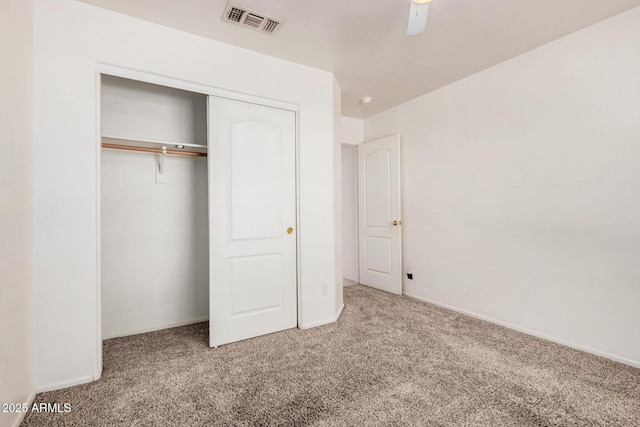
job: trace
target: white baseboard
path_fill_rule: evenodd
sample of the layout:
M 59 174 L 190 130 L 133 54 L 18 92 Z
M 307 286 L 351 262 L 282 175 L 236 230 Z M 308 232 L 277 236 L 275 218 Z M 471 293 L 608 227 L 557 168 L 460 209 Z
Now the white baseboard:
M 61 382 L 48 384 L 41 386 L 36 387 L 37 393 L 56 390 L 62 389 L 77 385 L 83 384 L 94 381 L 94 376 L 86 376 L 78 378 Z
M 431 304 L 472 317 L 502 326 L 530 335 L 563 345 L 575 349 L 589 353 L 634 367 L 640 368 L 640 361 L 635 361 L 627 358 L 614 355 L 588 347 L 583 346 L 569 341 L 534 331 L 501 321 L 482 315 L 445 304 L 415 295 L 407 293 L 403 293 L 405 296 Z
M 16 417 L 10 425 L 13 427 L 19 427 L 23 420 L 26 415 L 26 412 L 22 412 L 20 413 L 16 413 Z M 27 398 L 26 402 L 23 402 L 27 404 L 28 408 L 31 408 L 32 405 L 36 395 L 36 391 L 34 390 Z
M 103 336 L 103 340 L 122 337 L 150 332 L 177 327 L 186 326 L 192 324 L 204 322 L 209 320 L 209 315 L 205 316 L 187 320 L 176 321 L 174 322 L 164 323 L 160 325 L 145 327 L 147 328 L 134 329 L 122 332 L 112 335 L 107 335 Z
M 338 310 L 335 316 L 329 319 L 327 319 L 315 322 L 305 324 L 301 324 L 299 325 L 299 329 L 308 329 L 329 324 L 334 323 L 337 321 L 341 314 L 344 308 L 344 304 L 342 304 Z

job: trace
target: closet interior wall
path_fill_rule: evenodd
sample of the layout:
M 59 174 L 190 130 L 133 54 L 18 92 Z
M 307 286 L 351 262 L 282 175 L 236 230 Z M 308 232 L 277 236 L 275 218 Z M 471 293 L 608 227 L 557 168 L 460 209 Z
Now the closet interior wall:
M 103 148 L 101 155 L 101 282 L 102 338 L 107 339 L 208 320 L 209 258 L 207 157 L 165 155 L 161 176 L 158 170 L 162 154 Z M 110 142 L 133 146 L 144 146 L 144 141 L 165 141 L 167 149 L 174 149 L 177 144 L 201 145 L 199 151 L 206 152 L 207 130 L 206 95 L 110 76 L 103 75 L 101 93 L 101 128 L 103 143 Z

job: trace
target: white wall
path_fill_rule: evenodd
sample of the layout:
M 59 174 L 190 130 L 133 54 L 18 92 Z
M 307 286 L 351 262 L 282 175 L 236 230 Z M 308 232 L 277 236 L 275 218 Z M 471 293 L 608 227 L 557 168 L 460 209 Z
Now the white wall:
M 105 75 L 101 79 L 101 119 L 102 135 L 146 140 L 207 145 L 207 96 L 205 95 L 128 79 Z
M 9 0 L 0 3 L 0 55 L 2 62 L 0 69 L 0 272 L 0 403 L 27 403 L 32 399 L 34 391 L 33 374 L 32 294 L 33 240 L 33 189 L 32 166 L 33 144 L 33 2 L 25 0 Z M 21 414 L 0 412 L 0 426 L 17 425 Z
M 342 152 L 342 237 L 343 259 L 343 277 L 350 280 L 358 281 L 358 203 L 357 191 L 358 187 L 357 176 L 357 147 L 349 145 L 342 145 Z
M 154 154 L 104 149 L 102 155 L 101 197 L 102 323 L 103 339 L 128 335 L 198 322 L 209 319 L 208 208 L 207 159 L 181 156 L 168 156 L 165 160 L 165 184 L 156 184 L 155 175 L 157 160 Z
M 353 118 L 344 116 L 341 116 L 340 123 L 340 136 L 342 144 L 357 145 L 364 141 L 364 121 L 360 119 Z
M 398 132 L 402 135 L 403 201 L 403 252 L 405 263 L 413 266 L 414 281 L 404 280 L 404 293 L 468 312 L 639 366 L 640 362 L 640 263 L 640 166 L 640 54 L 640 7 L 544 46 L 366 120 L 365 133 L 367 140 Z
M 50 1 L 35 0 L 35 144 L 34 173 L 35 278 L 36 383 L 39 390 L 63 387 L 99 377 L 97 306 L 98 257 L 97 250 L 97 176 L 98 172 L 96 63 L 105 63 L 168 77 L 299 104 L 299 230 L 301 325 L 311 326 L 335 319 L 336 297 L 333 289 L 329 295 L 321 296 L 322 284 L 332 284 L 335 279 L 335 256 L 333 220 L 334 194 L 333 74 L 298 65 L 69 0 Z

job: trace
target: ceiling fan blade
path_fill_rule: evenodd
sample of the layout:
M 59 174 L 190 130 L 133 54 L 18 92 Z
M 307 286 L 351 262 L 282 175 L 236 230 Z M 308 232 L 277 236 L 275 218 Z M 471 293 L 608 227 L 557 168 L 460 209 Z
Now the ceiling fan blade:
M 407 35 L 414 35 L 419 33 L 425 30 L 426 26 L 427 19 L 428 13 L 428 3 L 419 4 L 411 1 L 410 11 L 409 16 L 407 30 Z

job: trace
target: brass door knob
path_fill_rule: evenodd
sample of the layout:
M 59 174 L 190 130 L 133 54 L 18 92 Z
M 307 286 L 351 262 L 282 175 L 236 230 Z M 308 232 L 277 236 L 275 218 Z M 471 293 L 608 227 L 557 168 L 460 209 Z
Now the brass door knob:
M 293 229 L 292 227 L 288 227 L 287 230 L 287 234 L 291 234 L 293 233 Z
M 402 225 L 402 221 L 400 221 L 394 220 L 392 223 L 393 227 L 394 226 Z

